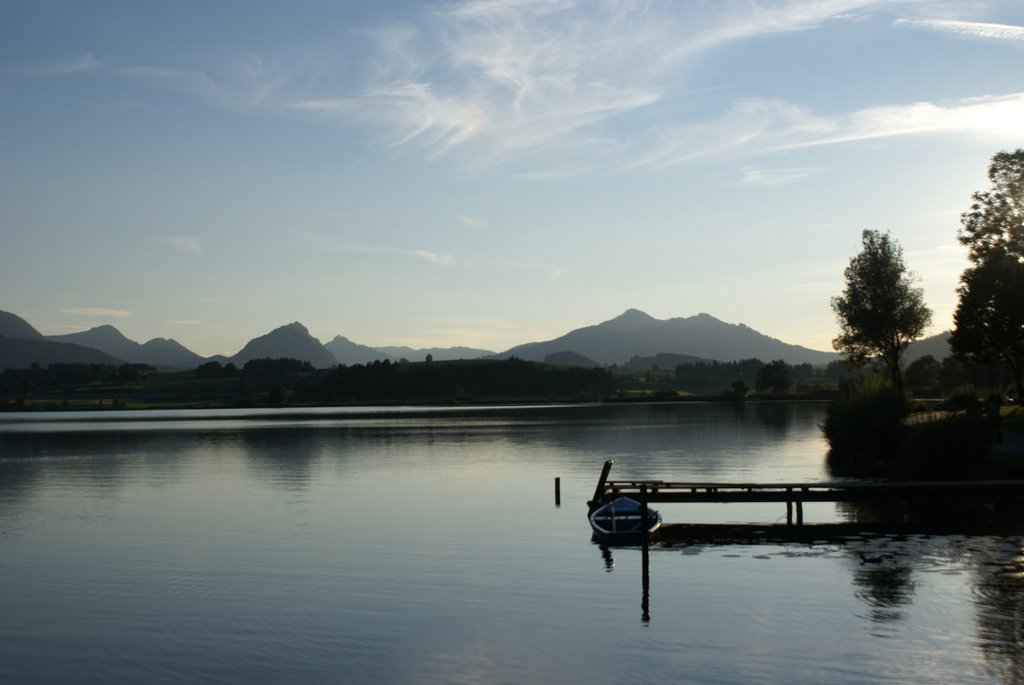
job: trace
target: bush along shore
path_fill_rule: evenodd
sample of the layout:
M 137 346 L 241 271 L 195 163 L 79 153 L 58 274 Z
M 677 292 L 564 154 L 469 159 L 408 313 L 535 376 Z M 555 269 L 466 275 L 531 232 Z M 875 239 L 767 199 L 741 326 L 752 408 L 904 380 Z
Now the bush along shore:
M 838 477 L 883 478 L 897 480 L 962 480 L 1000 478 L 1024 478 L 1024 417 L 1018 406 L 1004 404 L 998 396 L 980 397 L 973 388 L 963 388 L 935 407 L 915 407 L 890 384 L 876 377 L 869 377 L 848 386 L 829 405 L 821 428 L 829 446 L 828 463 L 831 473 Z

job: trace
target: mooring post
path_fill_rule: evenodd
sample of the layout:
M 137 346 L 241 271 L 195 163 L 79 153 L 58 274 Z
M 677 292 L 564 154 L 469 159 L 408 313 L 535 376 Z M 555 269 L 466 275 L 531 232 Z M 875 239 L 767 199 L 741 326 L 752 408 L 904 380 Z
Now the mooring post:
M 560 477 L 555 477 L 555 503 L 556 507 L 560 507 Z
M 602 472 L 594 492 L 592 500 L 588 503 L 590 513 L 599 506 L 604 495 L 605 485 L 611 468 L 613 464 L 613 460 L 607 460 L 603 467 Z

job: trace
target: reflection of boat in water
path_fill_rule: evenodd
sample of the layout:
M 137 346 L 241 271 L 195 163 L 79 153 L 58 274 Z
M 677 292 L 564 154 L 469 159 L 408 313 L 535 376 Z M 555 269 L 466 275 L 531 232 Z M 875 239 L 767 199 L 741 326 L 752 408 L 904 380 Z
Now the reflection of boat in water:
M 624 544 L 637 544 L 642 542 L 644 534 L 653 534 L 660 528 L 662 521 L 660 513 L 648 507 L 644 518 L 640 503 L 628 497 L 622 496 L 595 509 L 588 518 L 596 538 L 602 542 Z

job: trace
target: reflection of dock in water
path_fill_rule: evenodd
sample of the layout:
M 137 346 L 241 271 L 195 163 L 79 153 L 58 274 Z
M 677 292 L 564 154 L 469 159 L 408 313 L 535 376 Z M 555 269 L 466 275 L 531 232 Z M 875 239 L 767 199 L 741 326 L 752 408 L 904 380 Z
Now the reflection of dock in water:
M 819 523 L 796 526 L 777 524 L 671 524 L 662 527 L 658 541 L 660 547 L 695 544 L 718 545 L 744 545 L 800 543 L 841 543 L 866 536 L 881 536 L 894 537 L 914 535 L 922 536 L 956 535 L 1021 535 L 1024 531 L 1024 526 L 1019 524 L 995 522 L 988 520 L 971 519 L 958 523 L 915 521 L 889 523 L 867 522 L 845 523 Z
M 872 541 L 924 540 L 942 536 L 1004 536 L 1008 538 L 1024 536 L 1024 480 L 944 481 L 842 481 L 807 483 L 738 483 L 678 482 L 659 480 L 613 480 L 608 478 L 613 461 L 606 461 L 589 507 L 591 511 L 621 495 L 639 500 L 645 510 L 648 503 L 681 503 L 778 502 L 786 505 L 786 523 L 662 523 L 654 549 L 668 550 L 679 547 L 778 544 L 792 543 L 817 548 L 831 544 L 850 550 L 875 585 L 882 576 L 910 574 L 895 553 L 879 552 Z M 642 622 L 650 622 L 650 535 L 640 540 Z M 804 524 L 803 505 L 808 502 L 833 502 L 847 521 Z M 1018 545 L 1004 572 L 1024 576 Z M 600 545 L 605 567 L 610 572 L 615 564 L 612 548 Z
M 680 482 L 660 480 L 612 480 L 608 478 L 613 461 L 605 463 L 592 499 L 588 504 L 591 510 L 603 503 L 620 496 L 625 496 L 651 503 L 784 503 L 786 507 L 786 527 L 800 528 L 804 525 L 803 506 L 809 502 L 864 503 L 919 502 L 929 501 L 952 505 L 980 502 L 991 506 L 1002 501 L 1019 501 L 1024 492 L 1024 480 L 934 481 L 843 481 L 788 483 L 756 483 Z M 662 528 L 663 537 L 682 525 L 692 533 L 711 534 L 713 526 L 665 523 Z M 814 524 L 815 528 L 829 524 Z

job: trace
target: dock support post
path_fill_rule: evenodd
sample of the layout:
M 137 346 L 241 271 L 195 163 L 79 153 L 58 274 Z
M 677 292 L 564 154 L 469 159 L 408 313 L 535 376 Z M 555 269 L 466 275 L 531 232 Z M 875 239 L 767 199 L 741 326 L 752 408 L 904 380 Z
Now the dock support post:
M 640 489 L 640 512 L 642 528 L 644 532 L 643 542 L 646 547 L 649 535 L 647 534 L 648 524 L 648 492 L 646 484 L 643 484 Z
M 560 477 L 555 477 L 555 503 L 556 507 L 560 507 L 560 499 L 561 501 L 560 492 Z
M 648 517 L 649 513 L 648 504 L 648 493 L 646 485 L 642 485 L 640 492 L 640 502 L 641 524 L 643 528 L 642 540 L 642 621 L 646 624 L 650 622 L 649 601 L 649 540 L 650 536 L 649 531 Z
M 789 498 L 786 502 L 786 525 L 790 527 L 793 523 L 793 501 L 791 497 L 792 493 L 792 488 L 787 488 L 787 497 Z
M 600 505 L 604 495 L 605 486 L 611 468 L 613 464 L 613 460 L 607 460 L 603 467 L 602 472 L 594 492 L 593 497 L 589 503 L 589 512 L 591 512 Z

